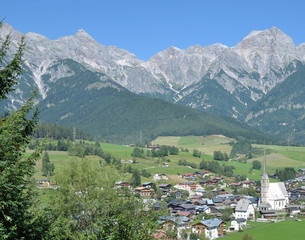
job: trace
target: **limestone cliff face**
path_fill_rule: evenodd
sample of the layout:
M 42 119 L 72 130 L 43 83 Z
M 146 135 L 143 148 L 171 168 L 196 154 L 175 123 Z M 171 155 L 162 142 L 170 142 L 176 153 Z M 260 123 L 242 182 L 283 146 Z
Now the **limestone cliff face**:
M 71 59 L 82 64 L 87 68 L 105 73 L 115 81 L 135 93 L 157 94 L 176 102 L 190 93 L 191 86 L 197 84 L 204 78 L 215 79 L 226 90 L 231 93 L 243 104 L 249 103 L 240 96 L 242 92 L 248 94 L 250 99 L 255 101 L 260 98 L 288 76 L 294 72 L 293 66 L 287 71 L 289 64 L 293 65 L 295 60 L 305 61 L 305 44 L 295 47 L 291 38 L 278 29 L 274 27 L 264 31 L 253 31 L 233 48 L 219 44 L 203 47 L 199 45 L 192 46 L 184 50 L 172 47 L 158 53 L 146 62 L 137 59 L 135 55 L 125 50 L 112 46 L 104 46 L 95 41 L 90 35 L 83 30 L 79 30 L 75 35 L 62 37 L 56 40 L 51 40 L 36 33 L 25 33 L 27 45 L 25 56 L 27 66 L 31 72 L 34 81 L 40 92 L 42 98 L 46 98 L 49 86 L 49 81 L 54 81 L 72 74 L 65 65 L 56 69 L 56 73 L 48 70 L 60 60 Z M 1 28 L 0 33 L 1 40 L 10 33 L 13 44 L 16 46 L 22 34 L 14 29 L 8 24 L 4 23 Z M 47 82 L 44 75 L 51 75 Z M 183 89 L 190 87 L 187 92 Z
M 26 45 L 24 57 L 26 61 L 26 70 L 15 93 L 10 95 L 5 107 L 9 109 L 15 108 L 22 104 L 28 96 L 31 88 L 37 87 L 39 91 L 38 101 L 48 98 L 48 94 L 56 82 L 67 77 L 75 76 L 79 74 L 73 70 L 66 59 L 71 59 L 82 65 L 86 69 L 104 74 L 108 77 L 122 86 L 135 93 L 158 97 L 217 114 L 230 116 L 243 120 L 251 121 L 251 118 L 261 113 L 265 109 L 259 109 L 259 113 L 252 110 L 249 115 L 249 106 L 253 106 L 273 89 L 298 70 L 298 63 L 305 63 L 305 43 L 296 47 L 291 38 L 274 26 L 273 28 L 262 31 L 253 31 L 234 47 L 229 47 L 219 44 L 203 47 L 199 45 L 192 46 L 186 49 L 179 49 L 175 47 L 171 47 L 153 56 L 147 61 L 141 61 L 132 53 L 114 46 L 104 46 L 97 42 L 87 33 L 83 30 L 79 30 L 75 35 L 62 37 L 55 40 L 51 40 L 37 33 L 25 33 Z M 23 34 L 14 29 L 8 24 L 4 23 L 0 28 L 0 40 L 4 39 L 8 33 L 11 37 L 12 45 L 7 55 L 12 56 Z M 303 102 L 294 102 L 287 104 L 303 105 Z

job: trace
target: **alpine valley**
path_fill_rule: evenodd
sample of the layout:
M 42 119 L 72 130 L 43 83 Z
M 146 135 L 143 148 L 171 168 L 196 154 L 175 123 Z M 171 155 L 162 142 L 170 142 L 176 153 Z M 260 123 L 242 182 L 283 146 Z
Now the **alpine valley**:
M 199 45 L 192 46 L 184 50 L 172 47 L 158 53 L 147 61 L 141 61 L 133 54 L 113 46 L 103 46 L 97 42 L 83 30 L 79 30 L 74 36 L 66 36 L 53 41 L 36 33 L 25 33 L 26 48 L 24 53 L 25 70 L 20 79 L 20 83 L 6 101 L 1 102 L 1 113 L 17 108 L 27 100 L 35 86 L 38 90 L 37 100 L 40 104 L 40 119 L 45 122 L 78 127 L 97 137 L 103 137 L 115 142 L 131 142 L 142 130 L 148 140 L 160 135 L 197 134 L 222 134 L 234 137 L 242 136 L 256 139 L 263 135 L 246 124 L 268 133 L 304 145 L 305 123 L 305 44 L 296 46 L 291 38 L 274 27 L 263 31 L 253 31 L 234 47 L 229 47 L 219 44 L 203 47 Z M 0 29 L 0 38 L 1 42 L 9 33 L 12 42 L 7 55 L 12 56 L 23 34 L 15 30 L 5 22 Z M 116 131 L 121 133 L 120 140 L 114 136 Z M 162 124 L 168 127 L 162 128 Z

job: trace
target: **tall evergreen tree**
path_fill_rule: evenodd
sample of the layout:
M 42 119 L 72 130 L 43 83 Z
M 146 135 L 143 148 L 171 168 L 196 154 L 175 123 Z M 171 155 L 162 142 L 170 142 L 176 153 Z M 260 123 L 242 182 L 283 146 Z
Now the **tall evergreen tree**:
M 141 185 L 141 175 L 139 170 L 138 169 L 134 169 L 132 174 L 131 183 L 133 187 L 136 187 Z
M 39 228 L 36 224 L 34 213 L 28 210 L 33 206 L 33 189 L 31 175 L 33 177 L 35 161 L 39 156 L 38 150 L 29 156 L 24 156 L 24 152 L 31 138 L 34 128 L 37 123 L 38 110 L 34 107 L 33 94 L 28 101 L 19 109 L 7 115 L 0 118 L 0 211 L 0 233 L 1 239 L 40 239 L 37 231 Z M 23 62 L 22 58 L 25 45 L 24 38 L 21 39 L 17 51 L 11 60 L 8 59 L 7 52 L 10 42 L 10 36 L 7 36 L 0 48 L 0 101 L 7 98 L 7 96 L 13 89 L 17 82 L 17 78 L 21 75 L 23 67 Z M 0 22 L 0 31 L 2 26 Z M 8 65 L 4 63 L 8 61 Z
M 52 176 L 54 173 L 54 168 L 55 170 L 54 164 L 50 162 L 49 156 L 47 152 L 44 152 L 44 154 L 42 160 L 42 172 L 44 176 Z

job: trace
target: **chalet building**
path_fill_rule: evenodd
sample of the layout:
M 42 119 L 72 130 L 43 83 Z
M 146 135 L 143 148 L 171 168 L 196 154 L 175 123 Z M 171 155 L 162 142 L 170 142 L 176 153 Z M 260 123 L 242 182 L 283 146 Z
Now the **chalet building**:
M 202 179 L 204 180 L 199 180 L 198 183 L 203 186 L 205 186 L 208 181 L 207 179 Z
M 301 206 L 299 205 L 288 205 L 286 208 L 287 213 L 289 213 L 291 215 L 296 215 L 301 213 Z
M 186 204 L 188 203 L 179 205 L 181 209 L 181 211 L 195 211 L 196 206 L 193 204 Z
M 155 174 L 153 178 L 153 180 L 157 181 L 160 180 L 168 180 L 168 176 L 167 178 L 166 174 L 160 173 L 162 174 Z
M 223 182 L 224 180 L 224 178 L 222 177 L 212 177 L 211 179 L 216 181 L 219 182 Z
M 219 237 L 223 236 L 223 235 L 225 231 L 225 222 L 219 219 L 215 218 L 213 219 L 205 220 L 192 224 L 192 232 L 198 234 L 202 234 L 200 233 L 204 232 L 206 237 L 210 239 L 215 239 Z
M 257 186 L 256 185 L 256 181 L 246 180 L 241 182 L 242 186 L 242 188 L 248 188 L 252 186 L 253 187 Z
M 211 211 L 210 207 L 209 207 L 205 205 L 200 205 L 202 206 L 196 206 L 196 208 L 195 209 L 197 214 L 200 213 L 205 213 L 210 214 L 211 212 Z
M 213 206 L 210 206 L 210 215 L 214 215 L 215 217 L 220 218 L 222 217 L 222 214 L 219 210 L 219 209 Z
M 173 199 L 172 201 L 167 204 L 167 207 L 172 210 L 171 211 L 172 213 L 176 213 L 180 211 L 195 211 L 196 207 L 197 206 L 193 204 L 191 200 L 188 201 L 180 199 Z
M 159 150 L 160 148 L 160 146 L 156 145 L 152 145 L 151 147 L 150 145 L 148 149 L 153 150 Z
M 202 199 L 202 195 L 194 195 L 190 197 L 191 199 L 194 203 L 200 201 Z
M 130 183 L 128 182 L 123 181 L 119 181 L 115 183 L 117 189 L 118 188 L 126 188 L 130 189 L 131 187 Z
M 141 197 L 151 197 L 154 193 L 154 189 L 150 189 L 145 187 L 138 187 L 134 189 L 135 193 L 139 193 Z
M 214 204 L 214 206 L 222 206 L 224 201 L 224 199 L 222 198 L 212 198 L 212 200 Z
M 290 199 L 293 201 L 301 200 L 305 200 L 305 186 L 303 186 L 303 187 L 295 189 L 290 191 Z
M 203 172 L 196 172 L 181 174 L 180 176 L 186 179 L 193 180 L 197 179 L 197 178 L 201 177 L 201 178 L 209 175 L 209 172 L 205 171 L 201 171 Z
M 190 225 L 190 219 L 187 217 L 181 216 L 183 217 L 175 217 L 161 216 L 159 221 L 158 222 L 161 227 L 166 230 L 172 230 L 176 227 L 185 227 Z
M 248 199 L 247 199 L 244 198 L 239 200 L 236 206 L 234 215 L 236 219 L 243 218 L 247 219 L 249 218 L 254 219 L 255 217 L 255 210 L 253 205 L 251 201 Z
M 298 173 L 304 175 L 305 173 L 305 169 L 298 169 Z
M 175 194 L 176 198 L 182 198 L 184 196 L 184 192 L 177 190 L 171 190 L 167 193 L 171 194 Z
M 193 191 L 201 189 L 201 187 L 195 182 L 182 182 L 184 183 L 180 183 L 176 185 L 175 184 L 175 188 L 188 191 Z
M 207 191 L 203 189 L 199 189 L 195 191 L 196 196 L 197 195 L 203 196 L 208 193 L 207 192 Z
M 177 227 L 177 223 L 170 217 L 169 218 L 165 218 L 160 220 L 159 222 L 159 226 L 160 224 L 162 228 L 166 230 L 173 230 Z
M 304 175 L 300 175 L 296 176 L 296 180 L 299 182 L 301 182 L 305 183 L 305 173 Z
M 172 185 L 170 184 L 159 184 L 159 188 L 163 191 L 169 191 L 171 189 Z
M 240 182 L 236 183 L 231 183 L 230 186 L 233 187 L 241 187 L 242 185 L 242 183 Z

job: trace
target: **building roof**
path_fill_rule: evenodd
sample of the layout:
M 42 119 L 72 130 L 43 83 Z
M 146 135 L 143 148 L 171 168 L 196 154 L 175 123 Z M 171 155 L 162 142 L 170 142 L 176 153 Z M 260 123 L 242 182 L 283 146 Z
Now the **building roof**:
M 179 216 L 186 216 L 187 217 L 193 213 L 190 211 L 178 211 L 177 214 Z
M 148 185 L 152 185 L 154 183 L 150 182 L 146 182 L 141 185 L 145 186 Z
M 217 218 L 212 218 L 214 219 L 203 220 L 205 221 L 200 221 L 200 223 L 201 223 L 208 227 L 209 228 L 218 227 L 222 222 L 223 221 Z
M 247 211 L 249 206 L 251 203 L 252 202 L 248 199 L 242 198 L 244 199 L 240 199 L 237 203 L 235 210 L 236 211 L 242 212 L 246 212 Z
M 223 198 L 212 198 L 212 201 L 215 203 L 222 203 L 223 202 Z
M 207 204 L 209 205 L 213 205 L 214 204 L 212 200 L 207 200 Z
M 269 183 L 269 198 L 270 200 L 275 199 L 284 199 L 289 196 L 288 195 L 286 188 L 283 182 L 279 182 L 275 183 Z
M 173 185 L 169 184 L 159 184 L 159 188 L 171 187 Z
M 193 204 L 181 204 L 180 206 L 185 209 L 195 209 L 196 206 Z
M 232 222 L 235 221 L 239 222 L 237 223 L 246 222 L 246 219 L 244 218 L 236 218 L 238 219 L 233 219 Z

